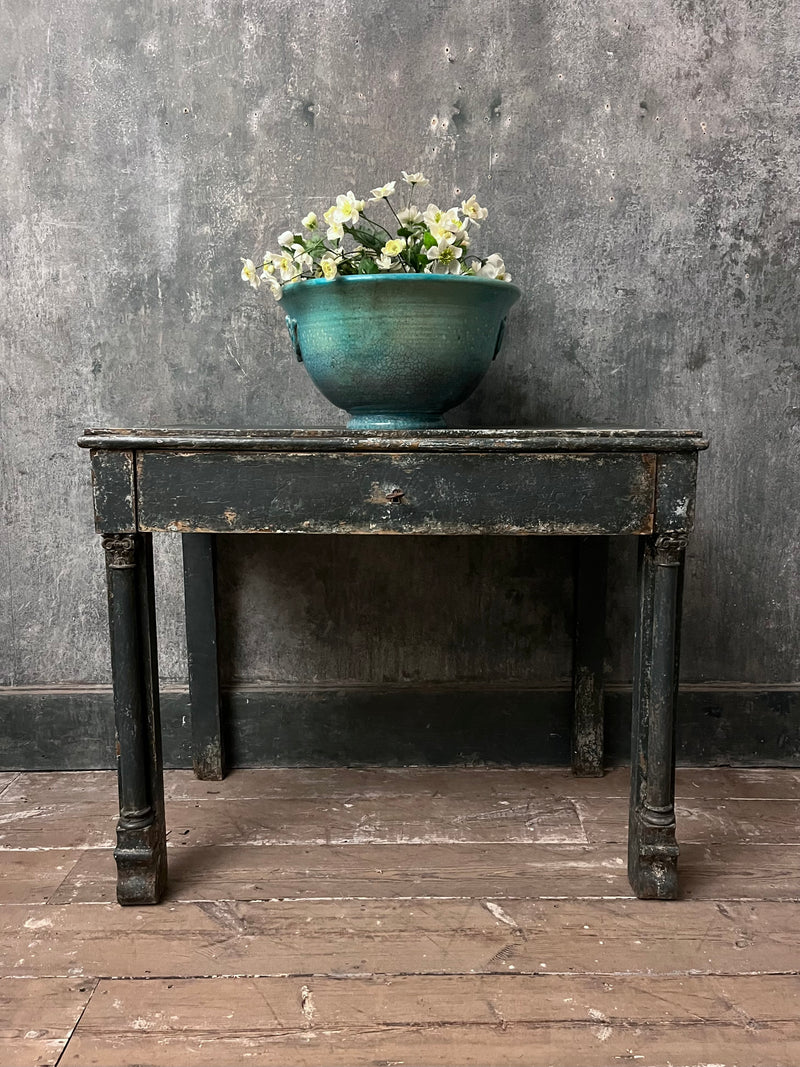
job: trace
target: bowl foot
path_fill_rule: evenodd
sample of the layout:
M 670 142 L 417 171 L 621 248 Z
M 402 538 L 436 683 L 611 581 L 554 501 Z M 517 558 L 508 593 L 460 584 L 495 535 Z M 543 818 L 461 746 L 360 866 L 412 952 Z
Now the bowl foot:
M 392 431 L 398 431 L 432 429 L 443 429 L 447 427 L 442 415 L 430 414 L 357 414 L 351 416 L 347 424 L 347 430 Z

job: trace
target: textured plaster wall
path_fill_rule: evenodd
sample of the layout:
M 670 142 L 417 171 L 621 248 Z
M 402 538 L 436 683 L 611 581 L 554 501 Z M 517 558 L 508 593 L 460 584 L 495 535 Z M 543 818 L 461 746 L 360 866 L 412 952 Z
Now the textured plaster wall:
M 490 211 L 484 251 L 500 250 L 525 295 L 513 313 L 506 349 L 473 399 L 450 418 L 453 425 L 639 425 L 701 427 L 713 448 L 701 458 L 699 522 L 688 566 L 683 675 L 687 680 L 798 681 L 798 340 L 800 15 L 793 0 L 650 0 L 628 4 L 587 0 L 369 0 L 196 0 L 101 3 L 95 0 L 6 0 L 0 10 L 2 91 L 0 412 L 2 416 L 0 590 L 0 685 L 106 682 L 109 676 L 101 552 L 91 529 L 88 457 L 73 446 L 83 425 L 341 425 L 344 417 L 318 396 L 291 354 L 278 309 L 241 285 L 239 256 L 258 253 L 311 207 L 324 209 L 337 192 L 383 183 L 403 168 L 425 170 L 441 203 L 474 191 Z M 569 674 L 569 545 L 441 543 L 293 539 L 269 547 L 246 539 L 221 549 L 229 676 L 248 679 L 563 678 Z M 178 544 L 163 538 L 159 548 L 161 662 L 167 679 L 184 676 Z M 617 677 L 627 673 L 630 581 L 616 580 L 610 655 Z M 632 553 L 618 546 L 614 563 L 622 575 Z

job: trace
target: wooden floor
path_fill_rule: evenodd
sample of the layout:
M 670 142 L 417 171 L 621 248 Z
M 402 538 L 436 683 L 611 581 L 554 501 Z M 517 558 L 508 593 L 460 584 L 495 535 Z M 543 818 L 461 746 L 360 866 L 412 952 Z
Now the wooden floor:
M 617 770 L 598 780 L 572 778 L 565 770 L 397 769 L 235 771 L 224 783 L 198 783 L 187 771 L 167 774 L 171 889 L 159 907 L 122 909 L 114 901 L 115 778 L 110 772 L 0 774 L 0 1064 L 119 1065 L 540 1065 L 794 1065 L 800 1064 L 800 771 L 683 770 L 678 776 L 682 900 L 644 903 L 631 898 L 625 874 L 627 771 Z

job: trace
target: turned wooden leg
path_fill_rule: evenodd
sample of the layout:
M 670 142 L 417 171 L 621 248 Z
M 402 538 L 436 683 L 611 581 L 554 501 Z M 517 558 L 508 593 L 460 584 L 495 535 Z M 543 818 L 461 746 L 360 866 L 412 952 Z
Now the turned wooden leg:
M 639 610 L 636 630 L 632 722 L 631 786 L 628 863 L 629 880 L 639 898 L 674 899 L 678 894 L 677 865 L 679 849 L 676 842 L 674 796 L 675 750 L 674 729 L 677 692 L 681 593 L 686 534 L 666 533 L 641 539 L 639 562 Z
M 577 550 L 573 670 L 572 769 L 577 776 L 602 776 L 604 761 L 604 672 L 608 538 L 600 536 L 579 538 Z
M 184 573 L 184 588 L 194 772 L 199 780 L 222 780 L 225 775 L 225 756 L 222 737 L 217 646 L 215 539 L 213 534 L 184 534 L 182 538 Z
M 120 905 L 158 903 L 166 887 L 167 873 L 162 762 L 154 604 L 151 535 L 127 534 L 104 534 L 109 610 L 112 670 L 117 739 L 117 759 L 120 809 L 115 856 L 118 871 L 117 898 Z

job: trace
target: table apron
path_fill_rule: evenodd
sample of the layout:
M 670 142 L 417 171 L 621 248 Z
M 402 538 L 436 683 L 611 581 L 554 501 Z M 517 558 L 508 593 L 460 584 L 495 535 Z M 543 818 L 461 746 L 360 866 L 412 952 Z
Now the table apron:
M 657 462 L 654 453 L 411 454 L 200 452 L 144 451 L 135 452 L 136 526 L 143 532 L 281 533 L 540 534 L 648 534 L 653 531 Z

